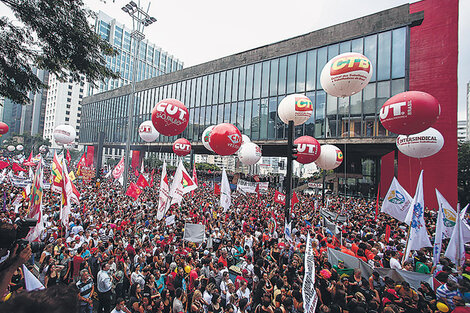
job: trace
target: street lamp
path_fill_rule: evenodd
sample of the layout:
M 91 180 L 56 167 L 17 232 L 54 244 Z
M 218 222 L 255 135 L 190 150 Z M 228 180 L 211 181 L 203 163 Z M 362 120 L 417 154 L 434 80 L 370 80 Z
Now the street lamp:
M 129 161 L 130 147 L 133 128 L 133 120 L 135 100 L 136 80 L 137 65 L 140 43 L 145 37 L 143 32 L 145 27 L 150 25 L 156 21 L 156 19 L 147 13 L 150 7 L 150 2 L 146 13 L 140 6 L 140 0 L 139 0 L 137 5 L 134 1 L 130 1 L 129 3 L 122 7 L 122 10 L 130 15 L 133 20 L 133 30 L 130 37 L 136 41 L 136 46 L 133 57 L 132 76 L 131 87 L 132 85 L 128 109 L 128 115 L 127 136 L 126 140 L 124 166 L 125 164 L 124 173 L 124 187 L 127 187 L 129 168 Z M 132 41 L 131 46 L 132 48 Z

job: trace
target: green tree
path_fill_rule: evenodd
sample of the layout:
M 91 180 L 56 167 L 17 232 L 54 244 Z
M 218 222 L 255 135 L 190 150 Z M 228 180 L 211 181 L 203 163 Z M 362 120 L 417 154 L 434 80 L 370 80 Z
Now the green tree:
M 45 70 L 56 75 L 61 80 L 71 77 L 75 81 L 79 81 L 82 74 L 91 83 L 110 77 L 117 78 L 118 74 L 107 68 L 104 55 L 113 55 L 117 52 L 107 42 L 103 40 L 94 32 L 89 23 L 93 13 L 85 8 L 82 0 L 0 0 L 4 4 L 9 7 L 22 25 L 20 26 L 4 17 L 0 17 L 0 95 L 22 104 L 29 103 L 28 92 L 35 92 L 46 87 L 33 72 L 33 66 Z
M 458 150 L 458 195 L 459 201 L 463 207 L 470 202 L 470 141 L 465 141 L 467 142 L 459 143 Z

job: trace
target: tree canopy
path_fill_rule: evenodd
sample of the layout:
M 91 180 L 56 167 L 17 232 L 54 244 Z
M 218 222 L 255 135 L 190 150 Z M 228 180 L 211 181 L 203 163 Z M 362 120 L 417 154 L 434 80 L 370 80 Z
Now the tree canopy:
M 28 92 L 35 92 L 47 86 L 33 73 L 33 67 L 45 70 L 56 75 L 61 81 L 69 77 L 78 82 L 83 74 L 90 83 L 108 78 L 116 78 L 120 76 L 106 67 L 105 55 L 112 55 L 116 53 L 112 46 L 96 34 L 89 24 L 93 13 L 85 8 L 82 0 L 0 0 L 11 9 L 20 23 L 12 21 L 5 17 L 0 17 L 0 96 L 10 99 L 18 103 L 25 104 L 29 102 Z

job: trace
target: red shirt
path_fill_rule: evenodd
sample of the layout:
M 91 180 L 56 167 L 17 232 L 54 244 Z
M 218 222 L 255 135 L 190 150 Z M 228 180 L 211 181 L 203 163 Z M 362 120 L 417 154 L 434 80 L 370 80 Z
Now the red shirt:
M 218 263 L 222 263 L 226 268 L 228 266 L 227 259 L 225 258 L 221 255 L 218 260 Z
M 73 257 L 73 277 L 78 277 L 79 275 L 81 262 L 82 264 L 84 261 L 84 259 L 79 255 L 77 255 Z

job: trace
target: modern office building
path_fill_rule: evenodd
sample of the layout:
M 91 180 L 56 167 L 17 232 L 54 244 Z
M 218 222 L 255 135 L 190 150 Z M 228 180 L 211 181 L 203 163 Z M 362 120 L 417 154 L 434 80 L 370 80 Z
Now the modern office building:
M 468 132 L 467 125 L 468 127 L 467 121 L 463 120 L 462 121 L 458 121 L 457 135 L 457 139 L 459 142 L 463 142 L 468 140 Z
M 120 73 L 120 79 L 108 79 L 104 82 L 98 82 L 95 87 L 84 80 L 78 83 L 72 81 L 60 82 L 55 75 L 50 75 L 49 79 L 43 137 L 51 140 L 53 148 L 57 146 L 53 139 L 53 131 L 58 125 L 68 124 L 76 128 L 78 138 L 79 135 L 82 105 L 82 101 L 85 96 L 109 90 L 127 85 L 132 81 L 133 56 L 137 46 L 130 36 L 131 30 L 100 10 L 95 17 L 95 31 L 119 52 L 114 56 L 105 56 L 107 67 L 116 72 Z M 176 58 L 147 40 L 143 40 L 139 46 L 138 62 L 136 80 L 139 81 L 174 71 L 183 69 L 183 63 Z
M 172 143 L 177 137 L 160 136 L 154 144 L 144 144 L 138 136 L 137 127 L 142 121 L 150 119 L 151 110 L 158 101 L 167 98 L 180 99 L 189 109 L 189 125 L 180 136 L 190 140 L 195 154 L 211 154 L 201 144 L 201 134 L 206 127 L 224 122 L 232 123 L 263 148 L 263 156 L 286 156 L 286 125 L 277 117 L 277 105 L 288 94 L 299 93 L 307 95 L 315 105 L 314 114 L 304 125 L 296 127 L 294 136 L 311 135 L 323 143 L 335 144 L 342 149 L 345 157 L 342 165 L 337 170 L 336 191 L 347 190 L 348 194 L 374 196 L 380 184 L 380 194 L 384 196 L 394 175 L 409 192 L 413 195 L 420 170 L 424 169 L 425 198 L 428 206 L 436 207 L 434 187 L 438 189 L 454 206 L 457 201 L 457 66 L 458 44 L 458 0 L 425 0 L 411 4 L 407 4 L 323 29 L 143 81 L 137 84 L 134 124 L 137 129 L 133 134 L 131 148 L 157 152 L 171 152 Z M 408 90 L 420 90 L 432 94 L 440 101 L 442 110 L 440 119 L 433 126 L 445 136 L 445 146 L 437 155 L 420 160 L 409 158 L 397 151 L 395 144 L 396 135 L 383 128 L 378 117 L 379 109 L 390 96 Z M 126 86 L 84 99 L 80 142 L 85 145 L 96 145 L 99 131 L 105 132 L 105 151 L 123 149 L 126 141 L 127 109 L 131 87 Z M 350 51 L 362 53 L 371 60 L 374 70 L 372 79 L 362 92 L 347 98 L 337 98 L 328 95 L 322 90 L 319 79 L 322 68 L 333 56 Z

